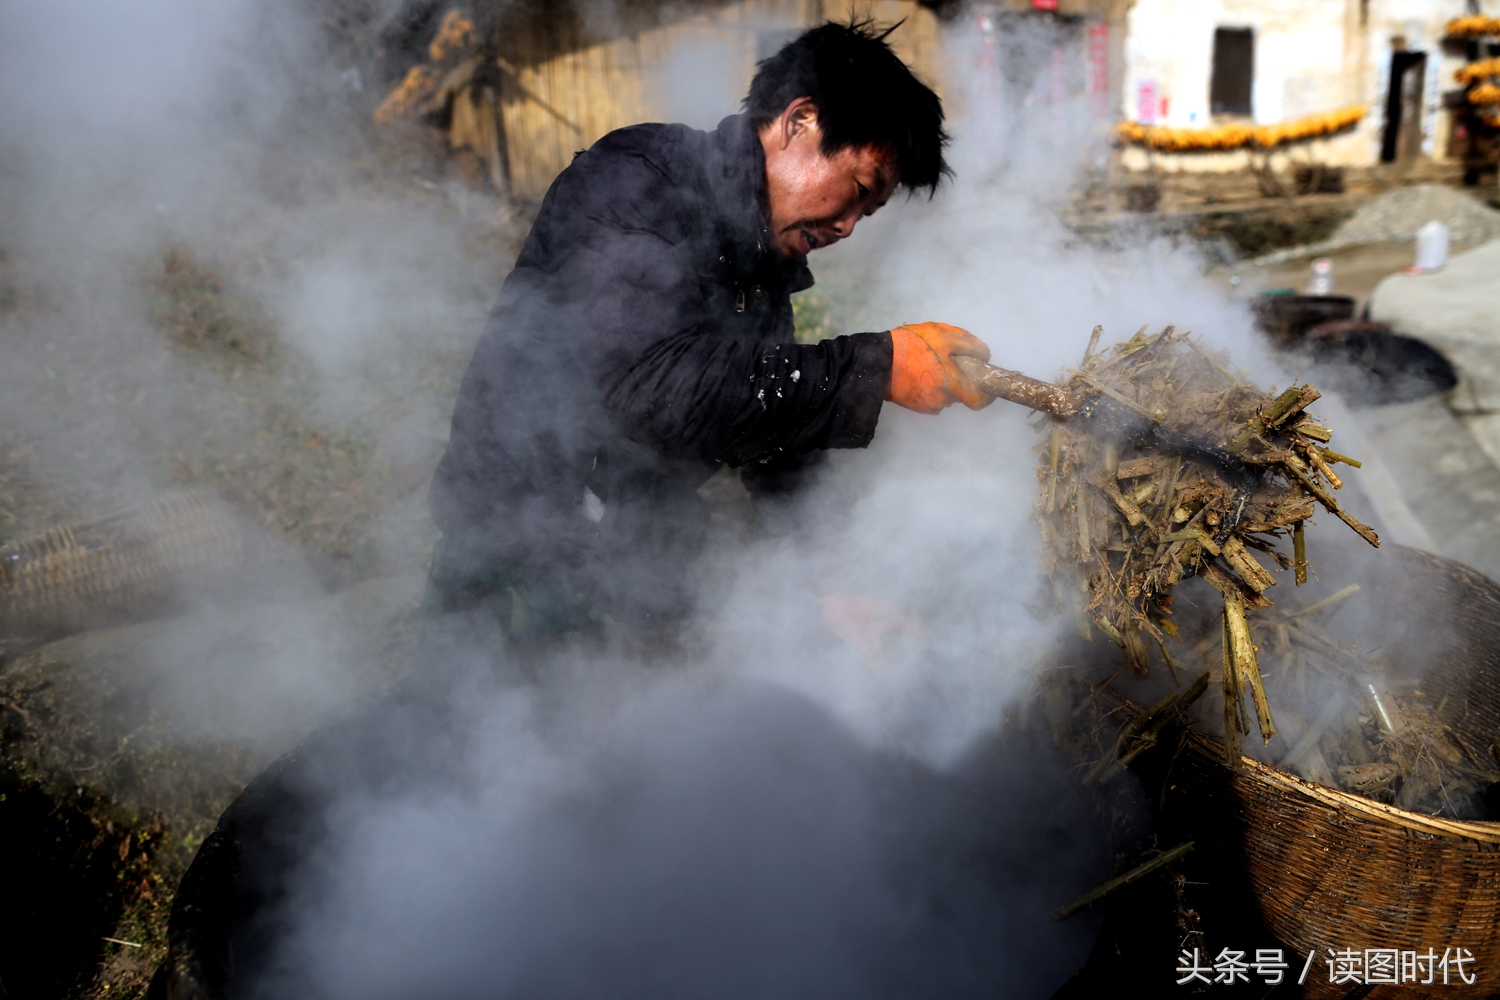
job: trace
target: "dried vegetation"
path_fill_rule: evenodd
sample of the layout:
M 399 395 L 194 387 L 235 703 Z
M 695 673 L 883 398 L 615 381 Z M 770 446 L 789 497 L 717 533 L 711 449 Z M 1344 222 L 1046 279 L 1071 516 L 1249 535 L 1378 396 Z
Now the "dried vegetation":
M 1293 738 L 1277 765 L 1315 781 L 1416 812 L 1459 819 L 1485 819 L 1494 811 L 1487 797 L 1500 778 L 1500 751 L 1495 744 L 1475 746 L 1442 720 L 1446 705 L 1418 686 L 1419 682 L 1406 676 L 1399 663 L 1389 663 L 1380 653 L 1338 639 L 1319 626 L 1320 614 L 1331 604 L 1356 596 L 1360 588 L 1351 585 L 1328 599 L 1301 611 L 1271 610 L 1257 622 L 1266 634 L 1267 682 L 1278 699 L 1288 705 L 1307 706 L 1311 719 L 1293 715 Z
M 1343 484 L 1332 465 L 1359 463 L 1328 448 L 1332 430 L 1305 413 L 1319 392 L 1306 384 L 1269 395 L 1231 371 L 1225 359 L 1169 327 L 1155 335 L 1144 332 L 1097 354 L 1098 328 L 1081 365 L 1065 381 L 1069 390 L 1103 397 L 1135 424 L 1106 434 L 1095 420 L 1054 421 L 1044 444 L 1037 509 L 1044 542 L 1044 562 L 1059 597 L 1076 611 L 1081 634 L 1088 639 L 1095 627 L 1123 649 L 1131 672 L 1143 677 L 1148 671 L 1147 642 L 1156 643 L 1174 674 L 1177 668 L 1165 642 L 1180 632 L 1172 617 L 1173 590 L 1187 577 L 1200 576 L 1222 594 L 1223 668 L 1227 757 L 1237 763 L 1252 710 L 1265 742 L 1276 732 L 1246 611 L 1272 606 L 1265 592 L 1278 582 L 1262 560 L 1293 571 L 1299 584 L 1308 578 L 1304 524 L 1320 505 L 1376 546 L 1376 533 L 1344 510 L 1333 494 Z
M 217 345 L 256 361 L 268 360 L 277 344 L 272 324 L 253 299 L 228 286 L 219 273 L 179 247 L 169 247 L 163 255 L 161 271 L 148 279 L 151 318 L 156 325 L 185 347 L 202 348 Z
M 1493 816 L 1500 783 L 1500 740 L 1480 747 L 1443 722 L 1445 706 L 1380 652 L 1343 640 L 1324 626 L 1330 616 L 1358 604 L 1356 584 L 1315 603 L 1269 600 L 1279 572 L 1289 572 L 1299 586 L 1309 579 L 1305 526 L 1319 508 L 1335 515 L 1371 545 L 1380 544 L 1375 532 L 1346 511 L 1333 494 L 1344 485 L 1334 466 L 1361 464 L 1329 448 L 1333 430 L 1306 411 L 1320 396 L 1310 385 L 1267 394 L 1233 372 L 1227 359 L 1168 327 L 1095 353 L 1099 332 L 1064 387 L 1110 401 L 1115 421 L 1052 420 L 1042 451 L 1037 508 L 1054 595 L 1073 609 L 1083 639 L 1100 630 L 1122 649 L 1128 670 L 1139 679 L 1148 674 L 1152 644 L 1173 675 L 1174 689 L 1086 753 L 1086 784 L 1105 782 L 1154 745 L 1166 728 L 1180 721 L 1217 732 L 1219 709 L 1209 683 L 1216 671 L 1222 683 L 1222 724 L 1227 762 L 1236 767 L 1253 719 L 1269 752 L 1251 751 L 1311 780 L 1416 812 L 1464 820 Z M 1222 614 L 1176 619 L 1172 608 L 1176 587 L 1197 576 L 1221 595 Z

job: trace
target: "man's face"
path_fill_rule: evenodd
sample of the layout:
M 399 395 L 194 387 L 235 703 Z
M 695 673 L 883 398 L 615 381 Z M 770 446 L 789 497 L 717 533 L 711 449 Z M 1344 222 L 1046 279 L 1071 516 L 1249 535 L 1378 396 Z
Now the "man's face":
M 766 161 L 771 231 L 782 256 L 803 255 L 851 235 L 859 219 L 872 213 L 888 201 L 899 181 L 891 150 L 870 146 L 845 148 L 828 157 L 821 150 L 822 134 L 815 107 L 808 98 L 800 98 L 759 131 Z

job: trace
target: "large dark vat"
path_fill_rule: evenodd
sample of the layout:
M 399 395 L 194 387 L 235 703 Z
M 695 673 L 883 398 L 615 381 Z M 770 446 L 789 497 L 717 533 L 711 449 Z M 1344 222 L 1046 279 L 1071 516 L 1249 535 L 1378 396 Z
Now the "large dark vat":
M 1353 405 L 1373 405 L 1406 402 L 1449 391 L 1458 384 L 1457 374 L 1450 362 L 1434 348 L 1419 340 L 1396 332 L 1387 324 L 1357 320 L 1336 320 L 1315 325 L 1306 331 L 1302 349 L 1315 367 L 1317 384 L 1338 392 Z
M 1450 362 L 1430 345 L 1392 329 L 1389 325 L 1364 319 L 1354 319 L 1355 299 L 1345 296 L 1260 294 L 1252 303 L 1257 327 L 1281 350 L 1298 356 L 1298 366 L 1308 370 L 1309 379 L 1322 389 L 1335 391 L 1356 407 L 1406 402 L 1442 393 L 1456 387 L 1458 377 Z
M 1275 294 L 1262 294 L 1253 299 L 1252 306 L 1258 326 L 1281 347 L 1295 347 L 1301 343 L 1309 329 L 1323 322 L 1352 319 L 1356 303 L 1352 297 Z
M 1441 996 L 1489 996 L 1500 968 L 1500 823 L 1441 819 L 1409 812 L 1307 781 L 1245 757 L 1238 771 L 1225 766 L 1219 742 L 1185 732 L 1139 759 L 1144 799 L 1156 808 L 1159 845 L 1194 840 L 1192 878 L 1210 886 L 1212 911 L 1204 910 L 1205 922 L 1222 929 L 1222 910 L 1242 909 L 1266 931 L 1265 938 L 1224 939 L 1219 943 L 1252 947 L 1276 941 L 1305 957 L 1309 949 L 1464 947 L 1484 974 L 1472 989 L 1456 982 L 1436 988 Z M 392 707 L 287 758 L 251 785 L 208 839 L 181 887 L 172 917 L 169 955 L 153 985 L 153 998 L 220 998 L 236 964 L 251 963 L 275 930 L 245 916 L 275 910 L 275 880 L 256 876 L 287 865 L 287 855 L 317 838 L 318 817 L 301 806 L 298 773 L 315 757 L 360 781 L 379 782 L 411 743 L 402 735 L 414 712 L 410 702 Z M 1441 719 L 1474 746 L 1489 748 L 1500 733 L 1500 584 L 1457 562 L 1391 545 L 1351 568 L 1319 563 L 1329 578 L 1356 578 L 1365 589 L 1367 644 L 1383 646 L 1384 656 L 1404 663 L 1441 702 Z M 1171 909 L 1141 911 L 1139 900 L 1125 916 L 1137 923 L 1171 915 Z M 414 713 L 441 725 L 446 703 L 436 701 Z M 1158 971 L 1169 975 L 1175 952 L 1150 957 Z M 1310 996 L 1341 996 L 1347 993 L 1310 982 Z M 404 761 L 406 780 L 421 780 L 422 762 Z M 1421 996 L 1408 984 L 1397 996 Z

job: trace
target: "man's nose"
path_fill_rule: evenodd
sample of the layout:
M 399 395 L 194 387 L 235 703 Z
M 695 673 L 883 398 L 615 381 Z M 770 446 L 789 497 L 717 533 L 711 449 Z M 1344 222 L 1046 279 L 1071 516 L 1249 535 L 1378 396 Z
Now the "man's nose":
M 853 209 L 834 220 L 831 229 L 841 239 L 846 238 L 851 235 L 861 216 L 859 209 Z

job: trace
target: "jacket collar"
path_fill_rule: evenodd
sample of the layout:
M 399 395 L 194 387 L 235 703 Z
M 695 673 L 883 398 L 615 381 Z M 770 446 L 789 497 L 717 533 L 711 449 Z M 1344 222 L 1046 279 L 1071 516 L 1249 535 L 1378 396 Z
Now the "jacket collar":
M 769 206 L 764 151 L 747 114 L 727 116 L 718 125 L 715 135 L 722 157 L 724 207 L 734 229 L 735 238 L 756 249 L 757 256 L 775 259 L 790 292 L 802 291 L 814 284 L 805 256 L 780 257 L 769 226 Z

